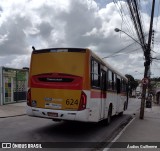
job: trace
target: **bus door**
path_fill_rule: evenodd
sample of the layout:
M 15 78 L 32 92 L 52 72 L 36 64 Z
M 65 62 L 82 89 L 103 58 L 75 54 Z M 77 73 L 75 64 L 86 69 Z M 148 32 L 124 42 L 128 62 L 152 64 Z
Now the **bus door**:
M 101 70 L 101 97 L 100 112 L 100 117 L 101 119 L 105 118 L 105 112 L 106 98 L 106 72 L 103 70 Z

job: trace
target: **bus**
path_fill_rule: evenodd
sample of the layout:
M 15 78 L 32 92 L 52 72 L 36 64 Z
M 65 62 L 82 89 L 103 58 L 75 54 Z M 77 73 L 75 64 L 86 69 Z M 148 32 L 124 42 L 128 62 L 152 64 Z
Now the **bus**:
M 46 118 L 51 119 L 54 121 L 68 120 L 69 121 L 94 122 L 98 122 L 102 120 L 109 124 L 113 115 L 122 114 L 127 108 L 128 100 L 127 85 L 128 81 L 127 78 L 113 68 L 107 63 L 105 62 L 93 52 L 89 49 L 77 48 L 53 48 L 43 49 L 37 50 L 33 47 L 31 58 L 29 76 L 29 85 L 27 97 L 27 108 L 26 110 L 28 115 L 31 116 Z

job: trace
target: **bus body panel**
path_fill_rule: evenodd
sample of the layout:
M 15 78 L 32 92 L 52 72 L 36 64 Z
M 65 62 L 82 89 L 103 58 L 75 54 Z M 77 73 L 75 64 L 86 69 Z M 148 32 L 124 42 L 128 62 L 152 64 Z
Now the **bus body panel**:
M 90 103 L 89 99 L 87 104 L 86 109 L 80 111 L 72 110 L 61 110 L 46 108 L 42 107 L 42 108 L 33 107 L 27 106 L 26 109 L 27 114 L 31 116 L 46 118 L 52 119 L 67 120 L 74 121 L 74 120 L 78 121 L 89 122 L 98 122 L 99 120 L 99 118 L 95 118 L 95 115 L 93 114 L 91 114 L 90 106 L 89 101 Z M 83 91 L 86 95 L 88 99 L 90 95 L 90 91 L 86 90 L 84 90 Z M 89 118 L 89 117 L 93 117 L 94 118 Z
M 60 110 L 56 110 L 41 108 L 36 108 L 28 106 L 27 105 L 26 110 L 27 114 L 30 116 L 45 118 L 53 119 L 64 120 L 75 121 L 73 120 L 79 121 L 88 122 L 89 113 L 89 109 L 87 109 L 80 111 L 72 111 Z
M 117 93 L 117 90 L 111 91 L 106 89 L 106 86 L 103 85 L 108 83 L 107 79 L 108 75 L 108 68 L 114 73 L 118 75 L 118 78 L 123 78 L 127 81 L 121 74 L 117 72 L 107 64 L 106 64 L 98 57 L 94 53 L 88 49 L 82 52 L 53 52 L 47 49 L 39 53 L 38 51 L 32 53 L 30 68 L 29 81 L 30 99 L 32 103 L 28 105 L 26 110 L 28 115 L 33 116 L 45 118 L 64 120 L 72 120 L 88 122 L 97 122 L 107 118 L 110 105 L 112 106 L 112 115 L 115 115 L 119 113 L 124 111 L 124 104 L 126 101 L 126 93 Z M 91 63 L 92 57 L 100 64 L 99 69 L 100 67 L 100 88 L 93 88 L 91 78 L 92 78 Z M 84 99 L 85 107 L 79 108 L 84 105 L 81 104 Z
M 55 89 L 37 88 L 31 88 L 32 100 L 35 100 L 37 103 L 37 108 L 42 108 L 58 110 L 78 110 L 80 100 L 81 96 L 81 90 L 75 90 L 59 89 Z
M 80 76 L 83 77 L 84 75 L 85 56 L 85 53 L 67 52 L 59 52 L 57 53 L 51 52 L 48 53 L 32 54 L 31 71 L 30 70 L 31 76 L 36 75 L 44 73 L 63 73 L 67 74 Z
M 101 118 L 100 115 L 100 108 L 101 98 L 91 98 L 89 97 L 93 97 L 93 91 L 91 95 L 91 92 L 87 90 L 83 90 L 87 97 L 87 102 L 86 109 L 81 111 L 74 110 L 73 106 L 72 108 L 68 108 L 64 110 L 62 109 L 56 109 L 52 107 L 44 107 L 45 103 L 45 101 L 41 101 L 38 107 L 33 107 L 27 106 L 26 111 L 28 115 L 33 116 L 45 118 L 55 119 L 66 120 L 72 120 L 88 122 L 99 122 Z M 106 118 L 108 113 L 108 109 L 106 107 L 106 117 L 103 117 L 104 120 Z M 48 92 L 42 92 L 47 95 Z M 34 92 L 34 94 L 37 94 L 38 90 L 37 92 Z M 51 115 L 48 115 L 48 113 L 52 113 Z M 68 96 L 72 96 L 71 94 Z M 71 91 L 72 93 L 74 92 L 72 91 Z M 59 96 L 58 93 L 57 96 Z M 55 113 L 56 116 L 54 116 Z M 35 100 L 37 97 L 36 95 L 36 97 Z M 100 95 L 100 92 L 99 93 Z M 34 99 L 34 96 L 33 97 Z M 52 115 L 53 114 L 53 117 Z
M 32 59 L 31 64 L 29 85 L 31 89 L 31 93 L 32 101 L 37 103 L 36 104 L 37 109 L 38 108 L 42 108 L 58 110 L 78 110 L 78 109 L 80 102 L 82 90 L 83 87 L 87 88 L 88 87 L 87 83 L 84 81 L 88 80 L 87 76 L 86 75 L 89 71 L 88 72 L 89 68 L 90 67 L 85 65 L 89 63 L 87 62 L 86 64 L 86 59 L 88 62 L 87 53 L 67 52 L 48 52 L 44 53 L 40 53 L 32 54 Z

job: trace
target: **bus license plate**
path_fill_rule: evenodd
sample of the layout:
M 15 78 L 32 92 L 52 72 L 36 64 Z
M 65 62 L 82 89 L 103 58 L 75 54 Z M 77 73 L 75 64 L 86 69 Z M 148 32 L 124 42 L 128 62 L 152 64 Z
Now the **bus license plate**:
M 46 113 L 49 115 L 47 116 L 54 117 L 58 117 L 58 113 L 50 112 Z

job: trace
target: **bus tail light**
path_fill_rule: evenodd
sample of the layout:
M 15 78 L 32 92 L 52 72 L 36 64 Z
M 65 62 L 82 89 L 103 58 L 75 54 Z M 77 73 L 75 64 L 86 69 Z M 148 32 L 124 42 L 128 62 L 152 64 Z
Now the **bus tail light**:
M 78 110 L 84 110 L 86 108 L 87 100 L 87 96 L 86 95 L 82 90 L 81 97 Z
M 31 89 L 28 89 L 27 98 L 27 105 L 30 106 L 31 106 Z

